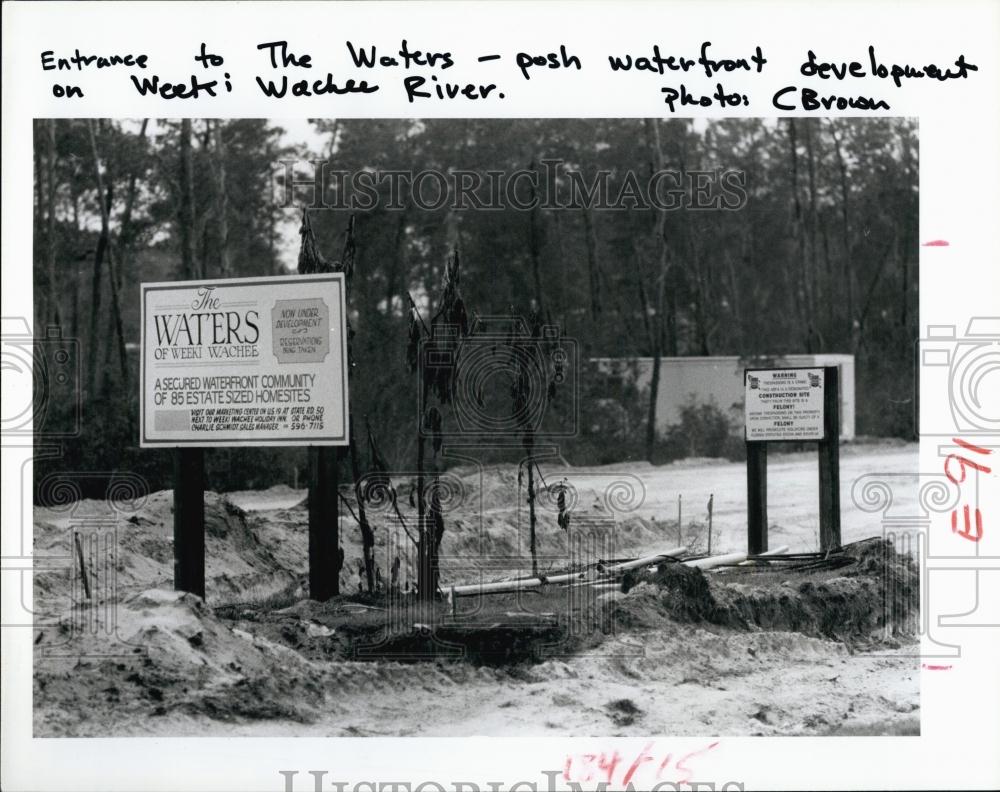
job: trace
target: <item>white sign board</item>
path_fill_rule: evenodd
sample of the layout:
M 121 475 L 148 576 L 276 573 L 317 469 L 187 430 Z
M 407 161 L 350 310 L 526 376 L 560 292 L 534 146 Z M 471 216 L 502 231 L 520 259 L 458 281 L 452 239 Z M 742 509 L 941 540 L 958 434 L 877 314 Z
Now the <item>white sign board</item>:
M 343 274 L 325 274 L 141 284 L 141 371 L 140 446 L 145 447 L 174 446 L 255 446 L 346 445 L 348 409 L 345 316 L 345 288 Z
M 824 436 L 824 372 L 822 368 L 780 368 L 780 369 L 745 370 L 745 421 L 746 441 L 766 441 L 822 440 Z

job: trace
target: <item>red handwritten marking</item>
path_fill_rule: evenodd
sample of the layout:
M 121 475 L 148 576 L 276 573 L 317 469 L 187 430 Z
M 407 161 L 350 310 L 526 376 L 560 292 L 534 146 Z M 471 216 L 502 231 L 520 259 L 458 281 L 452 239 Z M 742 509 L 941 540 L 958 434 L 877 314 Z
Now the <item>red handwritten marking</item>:
M 652 755 L 649 753 L 654 743 L 650 742 L 645 745 L 640 753 L 630 767 L 623 779 L 623 785 L 627 786 L 631 780 L 636 771 L 642 763 L 647 762 L 652 760 Z
M 971 467 L 980 472 L 987 473 L 991 473 L 991 468 L 955 454 L 950 454 L 945 460 L 944 467 L 944 471 L 949 480 L 956 485 L 960 484 L 966 479 L 966 466 Z M 952 460 L 956 460 L 960 467 L 961 478 L 956 479 L 949 470 L 949 464 Z M 987 450 L 982 452 L 987 454 L 991 452 Z
M 953 441 L 960 446 L 975 453 L 987 455 L 993 452 L 991 449 L 974 445 L 960 438 L 953 438 Z
M 657 772 L 657 780 L 662 779 L 664 771 L 669 764 L 673 756 L 673 753 L 667 753 L 660 765 Z
M 598 760 L 598 767 L 605 772 L 609 783 L 611 783 L 616 769 L 621 760 L 619 753 L 615 750 L 608 757 L 602 752 Z
M 935 665 L 923 663 L 922 666 L 924 669 L 937 671 L 940 670 L 949 670 L 954 666 L 950 665 Z
M 958 530 L 957 510 L 953 510 L 951 514 L 951 531 L 966 539 L 977 542 L 982 538 L 983 533 L 982 516 L 979 508 L 975 508 L 975 532 L 973 533 L 971 525 L 969 504 L 963 506 L 964 526 L 964 530 Z
M 689 753 L 677 761 L 675 768 L 678 771 L 684 773 L 684 777 L 680 779 L 678 783 L 683 784 L 687 783 L 692 776 L 692 772 L 689 768 L 685 766 L 687 761 L 702 754 L 707 753 L 715 748 L 719 745 L 718 740 L 701 749 Z
M 959 530 L 958 509 L 951 511 L 951 531 L 968 540 L 975 542 L 980 541 L 983 535 L 983 519 L 979 507 L 975 508 L 974 513 L 975 530 L 973 531 L 973 522 L 969 504 L 964 504 L 963 509 L 963 530 Z M 944 472 L 946 476 L 953 484 L 960 485 L 966 479 L 967 473 L 966 468 L 970 467 L 979 472 L 991 473 L 992 469 L 986 465 L 978 463 L 956 454 L 950 454 L 944 461 Z M 960 438 L 953 438 L 953 442 L 962 448 L 973 453 L 989 456 L 993 449 L 977 446 Z M 949 465 L 954 459 L 959 465 L 959 478 L 952 474 Z
M 664 754 L 654 748 L 654 741 L 646 743 L 627 768 L 622 764 L 623 758 L 616 749 L 610 752 L 570 754 L 566 756 L 562 774 L 565 781 L 590 782 L 602 777 L 610 784 L 616 784 L 616 776 L 619 771 L 625 770 L 619 782 L 621 786 L 626 787 L 637 777 L 648 763 L 655 763 L 657 780 L 661 780 L 671 764 L 674 755 L 671 751 Z M 716 741 L 704 747 L 681 756 L 672 767 L 677 777 L 676 783 L 683 784 L 688 782 L 692 776 L 693 770 L 686 764 L 699 756 L 715 749 L 720 743 Z
M 934 240 L 926 242 L 921 246 L 930 247 L 946 247 L 950 245 L 949 241 L 943 240 Z

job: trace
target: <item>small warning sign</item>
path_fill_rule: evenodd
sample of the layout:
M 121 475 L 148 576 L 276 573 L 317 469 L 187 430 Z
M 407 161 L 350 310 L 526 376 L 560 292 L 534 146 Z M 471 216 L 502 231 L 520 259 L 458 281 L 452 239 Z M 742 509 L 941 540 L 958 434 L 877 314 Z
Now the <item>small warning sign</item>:
M 746 369 L 745 374 L 745 431 L 747 441 L 777 441 L 822 440 L 824 436 L 824 372 L 822 368 L 785 368 L 781 369 Z

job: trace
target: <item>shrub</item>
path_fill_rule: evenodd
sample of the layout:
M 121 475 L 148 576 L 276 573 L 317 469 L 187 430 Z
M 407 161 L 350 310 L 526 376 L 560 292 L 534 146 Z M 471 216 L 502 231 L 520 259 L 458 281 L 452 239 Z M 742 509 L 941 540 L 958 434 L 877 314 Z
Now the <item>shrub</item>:
M 745 447 L 732 420 L 714 401 L 700 402 L 692 395 L 680 409 L 680 423 L 671 425 L 663 435 L 659 447 L 666 461 L 690 457 L 724 457 L 733 461 L 745 458 Z

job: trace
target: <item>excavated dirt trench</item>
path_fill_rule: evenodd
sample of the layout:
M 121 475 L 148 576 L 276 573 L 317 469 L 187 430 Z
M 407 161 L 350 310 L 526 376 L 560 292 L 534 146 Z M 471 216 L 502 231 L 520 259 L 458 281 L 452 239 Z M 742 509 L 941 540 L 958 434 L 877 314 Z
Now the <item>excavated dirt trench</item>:
M 891 543 L 878 537 L 844 548 L 844 561 L 851 560 L 838 568 L 802 571 L 788 568 L 735 567 L 707 573 L 675 563 L 662 565 L 654 572 L 646 572 L 635 577 L 628 595 L 619 602 L 618 615 L 626 625 L 653 627 L 663 616 L 680 622 L 705 622 L 735 629 L 789 631 L 851 643 L 864 643 L 913 634 L 913 622 L 918 606 L 918 571 L 910 556 L 897 553 Z

